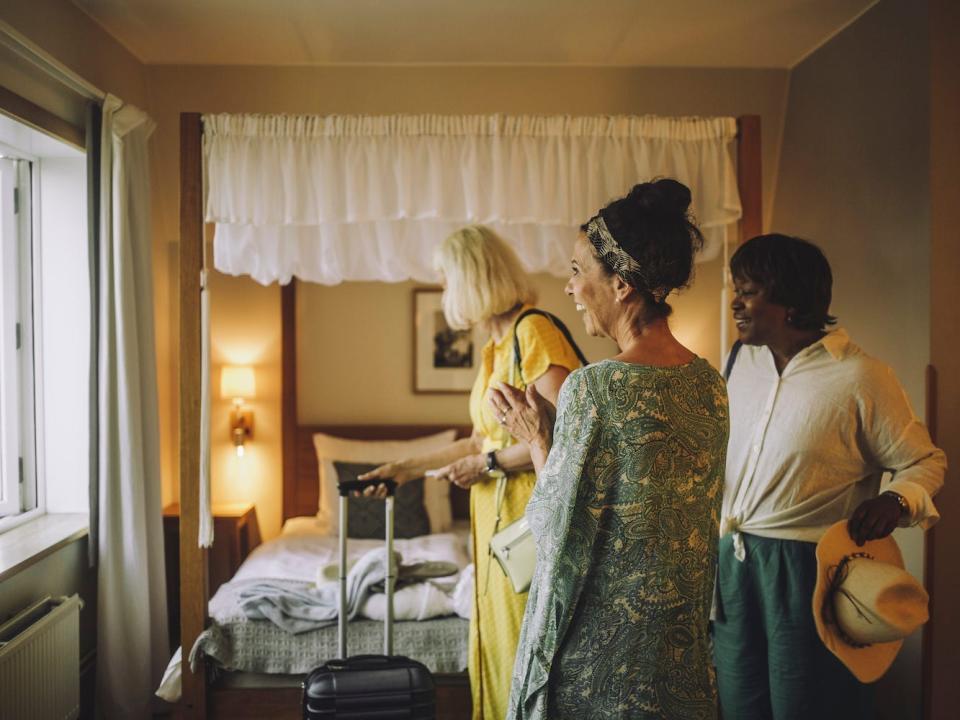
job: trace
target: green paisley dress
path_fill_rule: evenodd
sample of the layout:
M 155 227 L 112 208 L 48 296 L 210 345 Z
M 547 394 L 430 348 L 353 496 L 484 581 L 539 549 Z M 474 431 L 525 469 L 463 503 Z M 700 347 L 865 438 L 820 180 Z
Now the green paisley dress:
M 708 640 L 708 624 L 717 555 L 723 474 L 729 425 L 726 390 L 720 375 L 702 358 L 679 367 L 651 367 L 608 360 L 572 372 L 560 392 L 552 449 L 536 483 L 526 514 L 538 546 L 538 561 L 527 603 L 513 675 L 508 718 L 519 720 L 646 718 L 708 719 L 717 718 L 716 686 Z

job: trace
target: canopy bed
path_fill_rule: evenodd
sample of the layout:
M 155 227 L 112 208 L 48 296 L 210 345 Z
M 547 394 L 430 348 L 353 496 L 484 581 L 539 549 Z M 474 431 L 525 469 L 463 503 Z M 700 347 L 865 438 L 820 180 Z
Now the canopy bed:
M 300 425 L 297 416 L 295 291 L 292 276 L 311 281 L 433 279 L 429 267 L 430 245 L 456 226 L 468 222 L 508 225 L 527 270 L 564 274 L 576 226 L 605 201 L 651 175 L 676 174 L 712 204 L 696 208 L 708 235 L 708 253 L 726 252 L 726 229 L 738 220 L 741 237 L 760 233 L 760 124 L 757 115 L 737 119 L 425 117 L 373 118 L 297 118 L 274 116 L 205 116 L 181 113 L 180 340 L 180 504 L 181 640 L 189 650 L 208 625 L 209 468 L 204 442 L 208 418 L 206 344 L 202 341 L 205 307 L 204 221 L 217 223 L 214 251 L 216 269 L 282 285 L 282 369 L 283 520 L 317 513 L 319 485 L 314 433 L 361 439 L 414 438 L 438 430 L 434 427 L 381 425 L 324 427 Z M 191 671 L 185 650 L 182 672 L 182 709 L 184 718 L 299 717 L 300 687 L 231 687 L 209 683 L 204 662 Z M 470 704 L 467 680 L 463 673 L 438 675 L 438 710 L 442 717 L 464 717 Z M 660 133 L 675 133 L 696 148 L 716 140 L 711 154 L 673 154 Z M 540 153 L 537 178 L 522 177 L 515 187 L 499 176 L 520 173 L 531 154 Z M 395 142 L 389 166 L 360 146 L 365 137 L 381 148 Z M 451 514 L 463 518 L 469 513 L 466 493 L 450 494 Z M 438 210 L 439 189 L 453 185 L 463 192 L 450 204 Z M 468 170 L 479 159 L 490 180 L 481 191 Z M 377 198 L 377 207 L 358 208 L 351 200 L 350 190 Z M 297 166 L 316 183 L 290 182 L 287 166 Z M 446 161 L 435 169 L 440 180 L 417 168 L 421 159 Z M 397 189 L 396 177 L 409 177 L 416 174 L 413 190 Z M 623 138 L 653 141 L 621 153 Z M 609 173 L 600 179 L 590 175 L 592 164 L 605 164 Z M 240 168 L 254 168 L 254 179 L 243 185 Z M 409 150 L 419 139 L 438 146 Z M 374 260 L 364 266 L 356 248 Z M 561 201 L 542 201 L 541 194 L 557 195 Z M 299 137 L 312 144 L 297 148 Z M 269 138 L 260 145 L 250 137 Z

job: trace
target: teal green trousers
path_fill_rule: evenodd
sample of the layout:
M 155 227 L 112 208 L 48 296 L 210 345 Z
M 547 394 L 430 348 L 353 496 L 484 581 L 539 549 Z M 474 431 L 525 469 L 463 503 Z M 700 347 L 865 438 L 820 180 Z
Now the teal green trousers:
M 734 557 L 732 536 L 726 535 L 720 542 L 716 615 L 713 627 L 714 651 L 721 711 L 724 720 L 873 720 L 873 687 L 859 682 L 850 672 L 821 642 L 814 626 L 811 604 L 816 578 L 815 544 L 806 542 L 771 539 L 742 534 L 747 555 L 742 563 Z

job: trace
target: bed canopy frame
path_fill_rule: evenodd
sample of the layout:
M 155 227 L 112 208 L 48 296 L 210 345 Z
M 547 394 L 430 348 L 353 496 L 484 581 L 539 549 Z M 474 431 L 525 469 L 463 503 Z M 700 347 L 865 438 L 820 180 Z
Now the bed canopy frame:
M 231 688 L 208 685 L 205 664 L 192 673 L 188 660 L 189 650 L 208 624 L 207 606 L 210 597 L 207 550 L 198 546 L 200 515 L 199 492 L 201 355 L 200 280 L 203 264 L 204 218 L 203 209 L 202 126 L 201 113 L 180 113 L 180 243 L 179 247 L 180 351 L 179 467 L 180 471 L 180 612 L 183 653 L 181 713 L 184 720 L 201 720 L 205 718 L 271 718 L 296 720 L 300 718 L 300 689 L 295 687 Z M 282 287 L 282 392 L 283 518 L 315 514 L 318 503 L 317 463 L 312 443 L 313 432 L 324 432 L 343 437 L 365 439 L 410 438 L 448 427 L 421 425 L 299 425 L 297 420 L 296 369 L 295 282 Z M 761 188 L 761 123 L 758 115 L 747 115 L 737 118 L 737 177 L 742 210 L 740 239 L 762 233 Z M 437 718 L 460 718 L 470 701 L 467 678 L 462 674 L 438 677 Z M 464 517 L 469 509 L 463 494 L 453 493 L 452 502 L 455 516 Z M 469 434 L 470 427 L 458 427 L 459 435 Z

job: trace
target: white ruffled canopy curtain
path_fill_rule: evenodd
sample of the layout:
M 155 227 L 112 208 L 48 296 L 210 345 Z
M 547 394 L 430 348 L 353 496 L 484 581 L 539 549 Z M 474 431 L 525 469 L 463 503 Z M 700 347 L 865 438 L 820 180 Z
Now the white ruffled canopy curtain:
M 734 156 L 735 118 L 664 118 L 648 116 L 550 117 L 516 116 L 301 116 L 220 114 L 204 116 L 205 220 L 215 223 L 214 266 L 223 273 L 249 275 L 263 284 L 288 281 L 293 277 L 329 285 L 346 280 L 436 281 L 431 261 L 433 249 L 446 235 L 466 223 L 485 223 L 513 244 L 527 270 L 566 276 L 576 229 L 607 202 L 626 193 L 634 184 L 662 176 L 674 177 L 691 187 L 694 212 L 708 240 L 701 261 L 718 255 L 727 227 L 741 217 Z
M 99 199 L 97 273 L 97 401 L 96 476 L 90 479 L 97 484 L 93 499 L 100 526 L 96 532 L 98 580 L 97 603 L 97 663 L 98 709 L 103 718 L 150 718 L 151 698 L 168 659 L 165 571 L 163 548 L 156 358 L 155 354 L 148 146 L 154 123 L 146 114 L 108 94 L 102 108 L 98 194 Z

